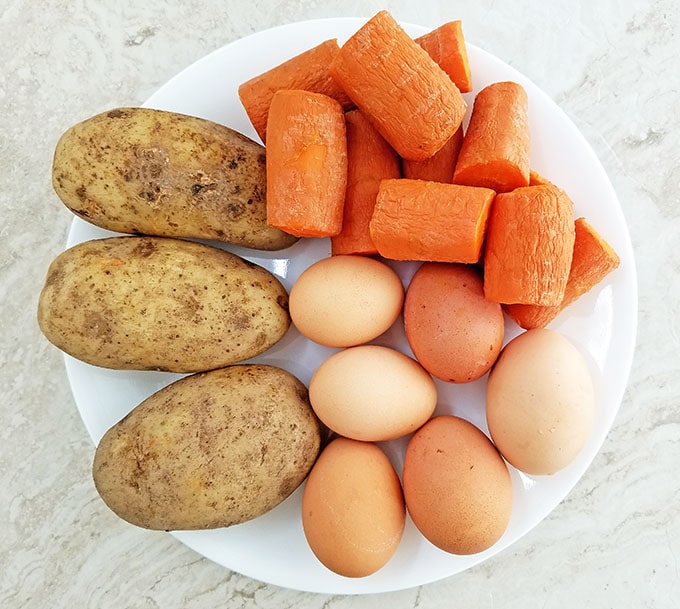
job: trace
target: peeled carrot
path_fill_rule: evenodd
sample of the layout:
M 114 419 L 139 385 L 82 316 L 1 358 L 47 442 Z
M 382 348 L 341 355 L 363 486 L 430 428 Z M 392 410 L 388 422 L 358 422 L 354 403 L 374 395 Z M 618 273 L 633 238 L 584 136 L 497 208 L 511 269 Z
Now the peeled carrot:
M 330 39 L 241 84 L 238 90 L 239 97 L 255 129 L 264 144 L 266 140 L 266 129 L 268 112 L 274 93 L 281 89 L 301 89 L 324 94 L 336 99 L 346 110 L 354 105 L 344 91 L 329 75 L 328 66 L 339 51 L 339 46 L 336 39 Z
M 544 327 L 548 325 L 561 311 L 604 279 L 607 275 L 618 267 L 620 263 L 619 257 L 613 249 L 584 218 L 578 218 L 575 222 L 575 238 L 572 262 L 563 300 L 556 306 L 542 306 L 519 304 L 504 305 L 504 309 L 513 320 L 521 327 L 526 329 Z
M 466 109 L 466 103 L 454 83 L 426 52 L 405 32 L 388 12 L 383 9 L 368 21 L 342 46 L 329 68 L 330 73 L 401 157 L 413 160 L 422 160 L 431 156 L 444 145 L 460 126 Z
M 347 140 L 347 185 L 344 205 L 342 230 L 338 235 L 331 237 L 331 250 L 333 255 L 344 254 L 376 254 L 377 250 L 370 236 L 369 223 L 375 207 L 378 190 L 382 179 L 401 177 L 400 159 L 396 153 L 372 125 L 360 110 L 356 109 L 345 113 Z
M 381 182 L 374 213 L 370 223 L 370 233 L 378 251 L 383 257 L 398 260 L 409 260 L 472 263 L 478 262 L 484 237 L 489 211 L 495 195 L 494 190 L 410 179 L 388 179 Z
M 528 100 L 526 92 L 522 86 L 513 82 L 499 82 L 490 85 L 481 90 L 475 98 L 469 123 L 459 156 L 453 179 L 454 183 L 492 188 L 497 192 L 507 192 L 517 188 L 529 185 L 530 137 L 528 118 Z
M 462 27 L 462 22 L 458 20 L 445 23 L 427 34 L 415 39 L 415 42 L 425 49 L 434 60 L 448 75 L 462 93 L 470 92 L 472 88 L 471 73 Z
M 347 157 L 345 119 L 341 104 L 326 95 L 300 90 L 280 90 L 275 93 L 270 107 L 267 126 L 268 138 L 266 159 L 267 211 L 267 223 L 295 236 L 308 237 L 332 236 L 339 233 L 342 227 L 343 206 L 347 175 Z
M 574 225 L 573 204 L 565 192 L 549 184 L 519 188 L 511 192 L 497 195 L 490 214 L 486 238 L 484 265 L 484 288 L 486 297 L 490 300 L 504 304 L 517 303 L 554 306 L 563 300 L 573 255 L 575 232 Z
M 458 129 L 445 145 L 436 153 L 431 157 L 422 161 L 413 161 L 404 159 L 402 165 L 403 177 L 411 179 L 417 179 L 447 183 L 451 183 L 454 170 L 463 139 L 463 130 L 461 126 Z

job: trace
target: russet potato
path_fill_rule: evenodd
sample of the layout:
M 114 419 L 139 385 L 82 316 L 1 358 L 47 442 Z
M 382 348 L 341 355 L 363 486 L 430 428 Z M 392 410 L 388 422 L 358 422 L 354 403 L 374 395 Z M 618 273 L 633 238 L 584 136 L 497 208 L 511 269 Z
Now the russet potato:
M 122 236 L 83 242 L 61 253 L 51 264 L 38 303 L 38 323 L 46 338 L 63 351 L 92 365 L 115 369 L 157 370 L 187 373 L 216 369 L 259 355 L 280 340 L 289 328 L 288 294 L 276 277 L 267 270 L 222 249 L 186 240 L 158 237 Z
M 266 184 L 264 147 L 230 128 L 204 119 L 171 112 L 146 108 L 117 108 L 89 118 L 69 128 L 58 141 L 53 159 L 52 182 L 57 195 L 70 210 L 83 219 L 102 228 L 121 233 L 192 238 L 221 241 L 262 250 L 279 250 L 295 243 L 297 238 L 268 225 L 266 219 Z
M 120 517 L 140 527 L 158 530 L 191 530 L 224 527 L 250 520 L 272 509 L 287 497 L 302 483 L 318 455 L 320 444 L 320 427 L 309 403 L 306 388 L 297 378 L 281 368 L 266 365 L 242 364 L 185 377 L 165 387 L 145 400 L 105 433 L 97 448 L 92 469 L 95 485 L 104 502 Z

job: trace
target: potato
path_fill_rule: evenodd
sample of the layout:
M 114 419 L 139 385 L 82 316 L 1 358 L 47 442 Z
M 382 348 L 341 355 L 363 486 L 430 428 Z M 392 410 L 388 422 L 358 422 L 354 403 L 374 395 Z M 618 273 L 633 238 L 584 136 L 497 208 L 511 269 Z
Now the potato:
M 142 108 L 119 108 L 97 115 L 71 127 L 60 138 L 55 151 L 52 176 L 53 187 L 65 205 L 81 218 L 102 228 L 122 233 L 195 238 L 221 241 L 263 250 L 278 250 L 292 245 L 296 238 L 268 225 L 266 221 L 265 147 L 226 127 L 203 119 L 165 111 Z
M 252 519 L 272 509 L 292 493 L 304 480 L 319 452 L 321 429 L 309 403 L 305 386 L 287 371 L 273 366 L 242 364 L 186 377 L 167 386 L 148 398 L 104 435 L 97 448 L 93 465 L 94 483 L 103 500 L 118 516 L 140 527 L 159 530 L 183 530 L 225 527 Z
M 38 321 L 43 334 L 57 347 L 78 359 L 97 366 L 116 369 L 161 370 L 188 373 L 223 367 L 260 354 L 277 342 L 286 332 L 290 324 L 287 292 L 275 276 L 265 269 L 221 249 L 194 242 L 160 237 L 122 236 L 83 242 L 61 253 L 49 267 L 38 305 Z

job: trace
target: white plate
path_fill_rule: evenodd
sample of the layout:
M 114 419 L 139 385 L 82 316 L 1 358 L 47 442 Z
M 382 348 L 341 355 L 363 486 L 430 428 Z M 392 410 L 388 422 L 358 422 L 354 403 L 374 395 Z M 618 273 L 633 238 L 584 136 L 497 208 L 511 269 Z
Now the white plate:
M 214 562 L 259 580 L 294 589 L 330 593 L 370 593 L 408 588 L 450 576 L 479 563 L 509 546 L 548 515 L 579 480 L 603 443 L 618 410 L 628 378 L 635 341 L 637 314 L 637 288 L 631 244 L 622 211 L 609 181 L 593 151 L 566 115 L 541 91 L 517 71 L 491 55 L 470 44 L 469 53 L 475 91 L 465 96 L 471 107 L 475 92 L 491 82 L 511 79 L 524 85 L 529 95 L 533 168 L 565 189 L 573 199 L 577 215 L 583 215 L 607 239 L 621 257 L 621 267 L 563 313 L 551 326 L 573 341 L 589 360 L 596 385 L 598 408 L 595 428 L 584 450 L 569 467 L 550 477 L 526 476 L 511 468 L 514 494 L 513 512 L 506 534 L 490 549 L 474 556 L 455 556 L 442 552 L 423 539 L 408 520 L 403 540 L 391 561 L 377 573 L 366 578 L 350 579 L 333 574 L 319 563 L 308 548 L 302 530 L 300 513 L 301 489 L 268 514 L 244 524 L 221 530 L 172 533 L 183 543 Z M 146 101 L 146 106 L 186 113 L 217 121 L 257 138 L 236 95 L 239 83 L 326 39 L 336 37 L 341 43 L 362 25 L 363 19 L 323 19 L 291 24 L 250 35 L 213 52 L 177 75 Z M 78 409 L 95 444 L 106 430 L 149 395 L 180 376 L 168 373 L 111 371 L 87 365 L 66 356 L 67 370 Z M 306 266 L 330 253 L 328 239 L 303 240 L 287 250 L 267 254 L 235 247 L 228 248 L 274 271 L 288 289 Z M 291 329 L 284 339 L 257 360 L 282 366 L 307 383 L 316 367 L 332 350 L 316 346 Z M 475 383 L 458 386 L 438 383 L 440 395 L 438 413 L 450 412 L 466 418 L 487 432 L 484 413 L 484 394 L 486 377 Z M 67 245 L 110 234 L 75 218 Z M 376 343 L 394 345 L 410 354 L 400 322 Z M 400 472 L 405 439 L 382 445 Z M 417 265 L 406 263 L 396 265 L 406 284 Z M 506 325 L 506 341 L 518 334 L 519 329 L 509 320 Z M 404 25 L 411 35 L 420 35 L 428 30 L 418 26 Z

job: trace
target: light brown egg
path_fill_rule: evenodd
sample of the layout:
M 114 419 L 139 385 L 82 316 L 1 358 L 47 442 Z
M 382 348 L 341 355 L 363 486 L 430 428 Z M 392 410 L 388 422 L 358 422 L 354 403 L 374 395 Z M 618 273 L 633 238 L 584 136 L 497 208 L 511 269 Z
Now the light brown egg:
M 366 441 L 380 441 L 394 439 L 414 431 L 432 415 L 437 402 L 437 391 L 433 379 L 415 360 L 400 352 L 390 348 L 376 345 L 363 345 L 336 352 L 323 362 L 312 376 L 309 387 L 309 398 L 315 413 L 328 428 L 345 437 Z
M 372 258 L 352 255 L 339 255 L 320 260 L 309 267 L 301 274 L 290 291 L 289 309 L 293 323 L 304 336 L 320 344 L 333 347 L 346 347 L 366 343 L 383 333 L 393 324 L 400 314 L 404 297 L 404 289 L 398 274 L 384 263 Z
M 407 447 L 403 469 L 403 490 L 408 511 L 417 528 L 432 544 L 449 553 L 464 555 L 478 553 L 492 546 L 506 530 L 512 509 L 512 484 L 507 466 L 494 446 L 484 433 L 471 423 L 459 417 L 444 415 L 431 419 L 413 435 Z
M 374 444 L 338 437 L 325 448 L 310 472 L 303 491 L 302 508 L 302 520 L 305 536 L 312 551 L 327 568 L 345 577 L 363 577 L 374 573 L 387 563 L 396 550 L 402 537 L 405 523 L 405 508 L 399 479 L 390 462 L 380 448 Z
M 487 422 L 492 439 L 506 460 L 518 469 L 529 474 L 552 474 L 570 464 L 583 447 L 593 427 L 595 409 L 594 390 L 591 376 L 585 360 L 579 351 L 565 336 L 548 329 L 533 329 L 522 333 L 507 344 L 490 374 L 487 387 L 486 408 Z

